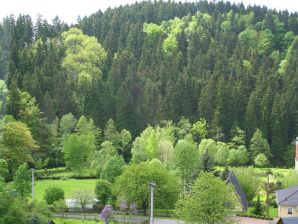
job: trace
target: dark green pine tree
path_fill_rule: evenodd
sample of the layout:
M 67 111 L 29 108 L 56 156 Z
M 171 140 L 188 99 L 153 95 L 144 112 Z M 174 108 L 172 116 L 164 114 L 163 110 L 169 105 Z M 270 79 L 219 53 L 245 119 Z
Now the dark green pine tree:
M 263 215 L 263 211 L 262 206 L 260 199 L 260 195 L 259 197 L 258 195 L 257 200 L 255 204 L 254 214 L 255 212 L 255 214 L 260 216 Z
M 203 154 L 201 160 L 202 165 L 201 163 L 201 165 L 202 171 L 206 172 L 210 172 L 214 171 L 214 163 L 213 159 L 208 152 L 208 150 L 206 150 Z

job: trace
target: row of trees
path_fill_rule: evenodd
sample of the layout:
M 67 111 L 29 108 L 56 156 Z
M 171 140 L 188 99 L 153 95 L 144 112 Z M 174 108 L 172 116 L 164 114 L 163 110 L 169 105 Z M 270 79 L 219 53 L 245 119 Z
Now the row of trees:
M 139 136 L 134 139 L 129 131 L 125 129 L 118 131 L 116 125 L 112 119 L 108 120 L 103 130 L 96 126 L 92 119 L 81 116 L 78 120 L 70 113 L 55 119 L 51 124 L 47 124 L 34 98 L 30 94 L 19 89 L 7 92 L 6 110 L 8 114 L 1 120 L 0 127 L 2 137 L 0 141 L 1 147 L 1 157 L 6 160 L 9 165 L 10 174 L 13 175 L 20 164 L 28 162 L 39 168 L 52 167 L 57 167 L 64 165 L 78 174 L 88 171 L 89 174 L 99 176 L 108 176 L 111 168 L 120 170 L 123 165 L 131 160 L 136 163 L 148 160 L 157 159 L 171 167 L 180 167 L 185 180 L 192 176 L 200 166 L 206 171 L 211 170 L 213 165 L 232 166 L 254 165 L 264 167 L 274 164 L 273 151 L 260 130 L 256 129 L 251 139 L 247 145 L 245 132 L 236 125 L 230 133 L 231 138 L 226 142 L 208 139 L 212 130 L 204 118 L 192 124 L 187 118 L 182 117 L 178 123 L 167 121 L 161 122 L 157 127 L 148 126 Z M 295 147 L 291 146 L 282 157 L 288 166 L 292 166 Z M 189 166 L 184 169 L 180 166 Z M 113 172 L 120 173 L 115 170 Z
M 44 118 L 39 127 L 32 127 L 38 123 L 26 121 L 34 138 L 39 144 L 41 150 L 50 151 L 51 141 L 44 124 L 53 122 L 56 118 L 71 113 L 77 118 L 83 116 L 94 121 L 95 127 L 103 127 L 111 117 L 115 121 L 119 130 L 127 129 L 136 138 L 150 123 L 153 127 L 165 120 L 171 120 L 177 124 L 183 115 L 192 123 L 203 117 L 209 125 L 208 137 L 218 141 L 228 142 L 232 137 L 232 130 L 238 125 L 245 133 L 245 146 L 247 147 L 257 128 L 270 145 L 271 155 L 264 154 L 258 160 L 265 161 L 264 155 L 274 165 L 286 165 L 288 157 L 284 155 L 297 133 L 296 113 L 298 104 L 295 90 L 297 83 L 297 13 L 290 14 L 286 11 L 278 12 L 257 6 L 245 8 L 242 4 L 238 5 L 223 2 L 213 3 L 202 1 L 196 3 L 144 2 L 96 13 L 79 20 L 77 25 L 70 28 L 56 17 L 51 24 L 39 17 L 34 25 L 29 16 L 9 17 L 4 19 L 0 26 L 0 53 L 0 76 L 6 80 L 7 86 L 12 96 L 6 112 L 18 120 L 23 119 L 21 114 L 17 114 L 19 91 L 29 93 L 39 106 Z

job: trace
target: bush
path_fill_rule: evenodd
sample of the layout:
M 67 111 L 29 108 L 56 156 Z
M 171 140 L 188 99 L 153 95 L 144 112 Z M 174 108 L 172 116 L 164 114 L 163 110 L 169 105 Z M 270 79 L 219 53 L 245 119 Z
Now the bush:
M 285 175 L 277 181 L 280 181 L 281 182 L 283 187 L 286 188 L 294 186 L 298 184 L 298 176 L 297 172 L 293 169 L 292 169 Z
M 233 168 L 232 170 L 237 178 L 237 179 L 247 198 L 250 204 L 251 202 L 252 204 L 253 200 L 259 192 L 260 190 L 260 179 L 255 171 L 253 167 L 248 167 L 244 168 Z
M 45 190 L 45 193 L 44 198 L 47 203 L 47 204 L 52 205 L 55 201 L 62 200 L 60 199 L 64 200 L 64 193 L 63 189 L 59 188 L 60 187 L 51 186 Z
M 120 156 L 117 155 L 112 157 L 105 163 L 101 172 L 101 179 L 104 179 L 112 183 L 116 181 L 115 180 L 116 177 L 121 175 L 122 173 L 123 168 L 125 164 L 124 159 Z
M 111 190 L 112 184 L 108 181 L 101 179 L 99 179 L 96 184 L 95 193 L 98 199 L 102 205 L 108 204 L 107 203 L 109 199 L 111 194 Z
M 262 205 L 260 201 L 260 196 L 258 196 L 257 201 L 255 204 L 255 206 L 254 213 L 259 216 L 261 216 L 263 212 L 262 209 Z
M 52 209 L 57 212 L 62 213 L 64 213 L 67 209 L 67 207 L 64 200 L 62 199 L 59 200 L 54 202 L 52 206 Z
M 261 153 L 259 154 L 255 157 L 254 162 L 257 167 L 265 167 L 269 165 L 269 162 L 265 154 Z
M 30 213 L 28 218 L 26 222 L 26 224 L 43 224 L 47 223 L 47 222 L 51 216 L 51 214 L 48 207 L 45 202 L 38 202 L 40 203 L 35 203 L 31 204 L 30 209 Z
M 0 159 L 0 176 L 4 177 L 2 178 L 5 179 L 7 178 L 9 173 L 8 169 L 8 165 L 6 161 L 2 159 Z

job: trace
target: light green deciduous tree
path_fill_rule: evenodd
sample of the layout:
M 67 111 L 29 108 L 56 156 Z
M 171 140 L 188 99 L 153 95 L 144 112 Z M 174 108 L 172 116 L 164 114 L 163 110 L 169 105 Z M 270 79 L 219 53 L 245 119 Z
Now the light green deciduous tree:
M 176 206 L 175 213 L 178 218 L 182 219 L 189 223 L 212 224 L 225 223 L 229 223 L 228 217 L 234 214 L 234 207 L 236 204 L 236 199 L 232 189 L 231 185 L 227 185 L 224 181 L 210 173 L 201 173 L 196 181 L 194 186 L 190 195 L 182 199 L 178 202 Z

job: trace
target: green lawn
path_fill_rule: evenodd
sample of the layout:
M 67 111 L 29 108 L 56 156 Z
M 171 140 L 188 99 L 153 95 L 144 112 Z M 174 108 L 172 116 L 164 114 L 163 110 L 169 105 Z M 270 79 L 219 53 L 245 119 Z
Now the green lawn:
M 43 200 L 44 193 L 46 189 L 50 186 L 55 186 L 59 187 L 63 189 L 65 194 L 65 198 L 71 198 L 74 192 L 78 190 L 84 189 L 88 189 L 91 193 L 94 193 L 96 183 L 97 179 L 92 179 L 80 180 L 70 179 L 68 180 L 37 180 L 35 183 L 35 198 L 38 202 L 39 201 Z
M 274 206 L 270 206 L 269 209 L 269 217 L 274 218 L 276 218 L 278 215 L 278 209 L 273 207 Z M 248 207 L 247 215 L 249 215 L 254 216 L 255 214 L 254 215 L 254 210 L 255 208 L 251 206 Z M 263 207 L 263 213 L 265 216 L 265 207 Z
M 292 169 L 280 168 L 254 168 L 257 173 L 260 173 L 265 174 L 268 169 L 270 169 L 272 171 L 273 175 L 281 174 L 282 175 L 287 175 L 291 170 Z
M 99 221 L 95 221 L 83 220 L 75 219 L 59 218 L 55 218 L 54 220 L 55 224 L 99 224 L 104 222 Z

